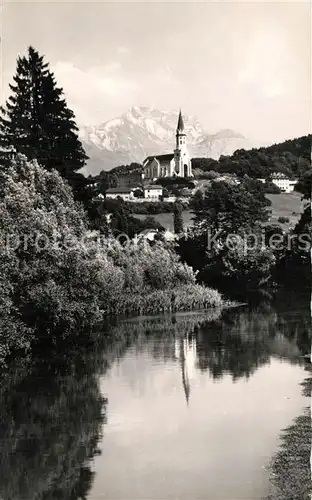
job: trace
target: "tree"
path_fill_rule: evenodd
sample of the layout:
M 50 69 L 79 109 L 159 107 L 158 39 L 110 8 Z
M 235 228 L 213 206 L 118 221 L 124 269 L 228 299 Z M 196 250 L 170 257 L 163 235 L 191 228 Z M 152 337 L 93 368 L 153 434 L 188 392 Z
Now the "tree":
M 190 204 L 194 214 L 195 225 L 215 232 L 222 231 L 233 233 L 249 228 L 260 222 L 264 222 L 268 220 L 268 207 L 270 203 L 265 197 L 264 192 L 259 187 L 260 183 L 254 181 L 248 178 L 244 178 L 240 184 L 236 184 L 222 181 L 213 181 L 204 193 L 200 192 L 195 193 Z
M 144 193 L 143 189 L 138 188 L 136 189 L 135 189 L 133 193 L 134 195 L 134 197 L 138 198 L 142 198 L 144 197 Z
M 305 287 L 310 287 L 311 277 L 311 255 L 312 233 L 311 204 L 312 174 L 312 169 L 310 168 L 300 177 L 295 189 L 302 194 L 301 200 L 305 203 L 303 211 L 300 218 L 294 228 L 289 234 L 291 245 L 288 244 L 285 254 L 278 264 L 276 272 L 278 281 L 291 285 L 292 288 Z
M 174 227 L 174 232 L 177 234 L 179 234 L 183 232 L 183 214 L 182 216 L 183 210 L 182 206 L 179 202 L 175 202 L 174 205 L 173 209 Z
M 48 65 L 33 47 L 29 47 L 27 56 L 18 57 L 16 74 L 13 78 L 14 84 L 10 84 L 11 94 L 4 107 L 1 107 L 0 126 L 0 154 L 1 164 L 8 166 L 13 158 L 19 153 L 23 154 L 30 160 L 36 159 L 38 163 L 48 170 L 55 169 L 68 180 L 71 185 L 81 191 L 82 176 L 75 173 L 84 166 L 88 158 L 85 153 L 77 134 L 78 130 L 73 112 L 69 109 L 63 96 L 63 90 L 57 87 L 53 73 L 48 69 Z
M 218 169 L 218 161 L 211 158 L 192 158 L 192 167 L 193 171 L 199 169 L 197 170 L 201 170 L 205 172 L 212 171 L 217 171 Z
M 102 170 L 99 175 L 95 177 L 94 180 L 97 185 L 97 193 L 102 193 L 100 194 L 106 195 L 107 188 L 108 189 L 113 187 L 117 187 L 118 181 L 116 174 L 112 174 L 108 172 Z
M 260 184 L 252 179 L 244 177 L 239 184 L 233 182 L 213 181 L 204 193 L 196 192 L 191 202 L 195 217 L 195 224 L 193 230 L 179 240 L 178 251 L 184 261 L 198 271 L 198 280 L 210 285 L 227 288 L 240 286 L 246 288 L 257 287 L 266 281 L 270 276 L 272 268 L 276 261 L 272 251 L 262 251 L 261 228 L 261 223 L 268 220 L 268 201 Z
M 309 168 L 299 179 L 297 185 L 296 183 L 295 190 L 298 192 L 302 194 L 302 199 L 309 200 L 311 200 L 312 190 L 312 168 Z
M 108 213 L 102 200 L 98 199 L 91 199 L 86 208 L 87 208 L 87 213 L 89 221 L 89 226 L 91 230 L 95 230 L 100 231 L 101 234 L 108 235 L 109 231 L 108 222 Z
M 98 285 L 96 285 L 99 264 L 90 258 L 86 238 L 86 221 L 82 209 L 74 199 L 70 187 L 55 170 L 48 172 L 35 162 L 27 162 L 25 157 L 17 155 L 12 164 L 3 174 L 1 180 L 0 213 L 0 229 L 1 241 L 6 244 L 0 246 L 0 324 L 3 317 L 11 320 L 17 317 L 33 330 L 40 329 L 41 336 L 62 335 L 85 328 L 101 317 L 98 300 Z M 10 350 L 14 342 L 9 331 L 7 337 L 0 336 L 0 360 L 4 344 L 6 350 Z M 24 345 L 30 341 L 32 333 L 25 330 Z

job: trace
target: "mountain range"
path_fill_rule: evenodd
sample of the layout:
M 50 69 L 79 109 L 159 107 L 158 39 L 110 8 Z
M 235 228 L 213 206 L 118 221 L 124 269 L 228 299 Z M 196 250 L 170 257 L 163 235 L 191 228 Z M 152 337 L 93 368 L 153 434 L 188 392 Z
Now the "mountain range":
M 178 112 L 168 112 L 146 107 L 133 107 L 121 116 L 107 121 L 97 126 L 86 125 L 79 128 L 79 137 L 87 154 L 90 158 L 82 173 L 95 175 L 103 170 L 109 170 L 116 166 L 129 164 L 133 162 L 142 163 L 145 158 L 154 154 L 172 153 L 175 147 L 175 135 L 178 118 Z M 222 155 L 229 155 L 238 149 L 249 149 L 256 145 L 239 133 L 229 129 L 224 129 L 214 134 L 207 134 L 196 117 L 183 115 L 187 138 L 188 149 L 191 157 L 209 157 L 217 160 Z

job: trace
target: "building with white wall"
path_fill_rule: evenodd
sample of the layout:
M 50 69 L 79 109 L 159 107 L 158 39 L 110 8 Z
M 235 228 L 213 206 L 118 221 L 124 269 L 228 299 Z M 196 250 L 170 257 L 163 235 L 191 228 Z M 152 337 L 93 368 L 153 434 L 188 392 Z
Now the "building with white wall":
M 274 173 L 271 178 L 273 184 L 275 184 L 281 191 L 286 193 L 290 193 L 294 191 L 294 188 L 298 181 L 289 179 L 286 175 L 283 174 L 278 172 L 279 173 Z
M 148 185 L 144 186 L 144 199 L 149 200 L 159 201 L 161 196 L 163 195 L 163 190 L 162 186 L 158 185 L 154 184 L 156 185 Z
M 117 187 L 113 188 L 110 188 L 106 190 L 106 197 L 109 198 L 116 199 L 120 197 L 121 198 L 125 201 L 135 201 L 134 192 L 133 194 L 134 189 L 123 187 Z
M 176 176 L 181 177 L 193 177 L 191 160 L 187 148 L 186 134 L 182 115 L 180 110 L 176 132 L 176 147 L 173 153 L 169 154 L 150 156 L 145 159 L 143 163 L 143 169 L 142 178 L 145 180 L 155 180 L 161 177 L 172 177 Z

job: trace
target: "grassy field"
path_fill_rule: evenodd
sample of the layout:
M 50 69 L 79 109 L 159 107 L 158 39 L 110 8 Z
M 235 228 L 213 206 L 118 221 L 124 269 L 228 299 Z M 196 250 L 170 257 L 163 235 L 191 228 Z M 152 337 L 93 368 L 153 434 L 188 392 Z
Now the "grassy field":
M 267 197 L 271 200 L 272 204 L 272 215 L 271 222 L 277 222 L 278 217 L 288 217 L 292 226 L 296 223 L 300 216 L 302 209 L 301 195 L 297 193 L 293 193 L 287 194 L 281 193 L 283 194 L 268 194 Z
M 299 218 L 302 211 L 302 204 L 300 195 L 297 193 L 291 193 L 289 194 L 268 194 L 267 197 L 272 201 L 272 217 L 270 222 L 277 223 L 277 219 L 281 216 L 289 218 L 291 227 L 295 224 Z M 170 213 L 163 213 L 152 216 L 163 226 L 173 232 L 173 215 Z M 191 211 L 183 211 L 183 218 L 184 226 L 188 227 L 193 225 Z M 134 215 L 141 219 L 146 217 L 143 215 Z

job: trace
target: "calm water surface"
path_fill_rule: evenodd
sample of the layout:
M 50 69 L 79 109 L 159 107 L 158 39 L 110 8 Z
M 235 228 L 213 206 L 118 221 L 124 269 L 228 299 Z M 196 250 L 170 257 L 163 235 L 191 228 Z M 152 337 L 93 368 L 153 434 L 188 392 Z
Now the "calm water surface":
M 3 499 L 126 500 L 160 499 L 253 500 L 264 498 L 268 491 L 268 474 L 266 468 L 279 443 L 279 434 L 307 404 L 299 385 L 305 377 L 303 354 L 309 346 L 309 312 L 307 303 L 290 306 L 283 301 L 272 306 L 259 306 L 253 310 L 242 308 L 222 313 L 181 315 L 134 319 L 109 327 L 114 339 L 97 349 L 91 348 L 65 359 L 60 355 L 49 361 L 40 362 L 26 378 L 17 371 L 13 379 L 1 388 L 0 495 Z

